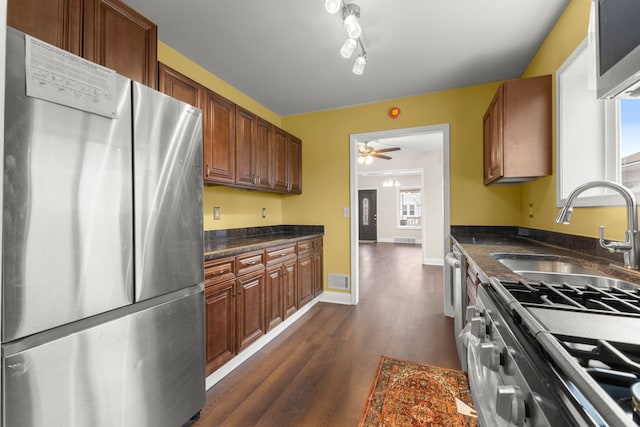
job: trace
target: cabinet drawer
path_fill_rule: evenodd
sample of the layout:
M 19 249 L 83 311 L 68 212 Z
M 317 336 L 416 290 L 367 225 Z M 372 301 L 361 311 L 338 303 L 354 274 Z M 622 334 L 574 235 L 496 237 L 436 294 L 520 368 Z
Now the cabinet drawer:
M 298 256 L 300 257 L 307 256 L 313 253 L 314 248 L 313 245 L 313 240 L 306 240 L 298 243 Z
M 243 254 L 236 257 L 236 270 L 238 276 L 254 271 L 265 268 L 264 262 L 265 252 L 263 251 L 256 251 Z
M 288 246 L 281 246 L 273 248 L 267 249 L 266 254 L 266 261 L 269 266 L 279 262 L 281 262 L 295 258 L 296 254 L 296 249 L 295 245 L 290 245 Z
M 205 286 L 209 286 L 231 279 L 235 279 L 235 258 L 230 257 L 228 258 L 224 258 L 207 261 L 206 260 L 204 268 L 205 280 Z

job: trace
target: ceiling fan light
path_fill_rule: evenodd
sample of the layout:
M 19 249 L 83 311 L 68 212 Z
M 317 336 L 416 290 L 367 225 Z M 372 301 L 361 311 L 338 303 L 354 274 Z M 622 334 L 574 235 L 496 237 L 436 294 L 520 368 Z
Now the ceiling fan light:
M 365 160 L 365 156 L 359 156 L 357 159 L 358 164 L 362 165 L 363 163 L 364 165 Z
M 333 14 L 337 13 L 340 10 L 341 6 L 341 1 L 339 0 L 325 0 L 325 7 L 328 13 Z
M 373 162 L 373 157 L 368 155 L 366 156 L 365 157 L 364 164 L 367 165 L 371 165 Z
M 341 49 L 340 50 L 341 55 L 346 59 L 350 58 L 355 50 L 358 44 L 356 40 L 351 38 L 348 38 L 344 43 Z
M 366 59 L 363 55 L 359 55 L 356 59 L 353 67 L 352 72 L 357 75 L 362 75 L 364 71 L 366 64 Z

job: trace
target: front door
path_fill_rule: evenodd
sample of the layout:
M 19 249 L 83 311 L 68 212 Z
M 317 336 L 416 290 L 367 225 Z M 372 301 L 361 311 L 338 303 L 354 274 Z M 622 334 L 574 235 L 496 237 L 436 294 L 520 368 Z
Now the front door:
M 359 241 L 377 241 L 377 190 L 358 190 L 359 206 Z

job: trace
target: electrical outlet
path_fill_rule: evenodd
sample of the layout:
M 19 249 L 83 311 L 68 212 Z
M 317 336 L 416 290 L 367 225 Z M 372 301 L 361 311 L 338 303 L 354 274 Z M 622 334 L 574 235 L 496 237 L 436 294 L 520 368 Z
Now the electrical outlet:
M 220 207 L 214 207 L 213 210 L 213 219 L 216 220 L 220 220 Z
M 529 204 L 528 207 L 528 214 L 529 218 L 534 218 L 534 204 Z
M 266 208 L 262 208 L 261 214 L 262 218 L 266 218 L 267 214 L 266 212 Z

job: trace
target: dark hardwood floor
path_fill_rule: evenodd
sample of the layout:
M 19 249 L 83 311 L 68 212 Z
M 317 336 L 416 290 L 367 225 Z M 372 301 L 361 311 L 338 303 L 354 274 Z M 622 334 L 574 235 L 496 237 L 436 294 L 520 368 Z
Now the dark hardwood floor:
M 356 306 L 318 303 L 296 323 L 207 392 L 206 404 L 195 427 L 226 426 L 357 426 L 366 399 L 381 355 L 456 369 L 460 369 L 453 336 L 453 320 L 443 316 L 442 266 L 422 266 L 420 246 L 376 243 L 360 245 L 360 303 Z

